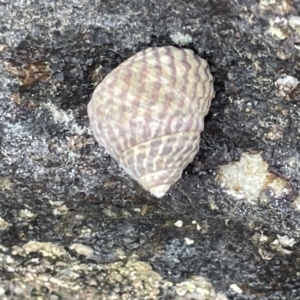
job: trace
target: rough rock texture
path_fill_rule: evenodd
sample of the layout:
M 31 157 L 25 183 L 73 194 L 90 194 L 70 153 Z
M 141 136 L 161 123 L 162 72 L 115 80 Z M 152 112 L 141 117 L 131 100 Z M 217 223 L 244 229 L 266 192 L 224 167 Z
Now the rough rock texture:
M 204 299 L 300 299 L 299 273 L 300 203 L 300 85 L 300 0 L 216 0 L 90 1 L 68 0 L 46 1 L 0 0 L 0 224 L 1 236 L 0 255 L 1 267 L 0 294 L 2 299 Z M 215 80 L 216 95 L 206 121 L 199 152 L 182 177 L 161 200 L 156 200 L 119 169 L 115 161 L 96 144 L 89 129 L 86 107 L 94 88 L 109 71 L 139 50 L 156 45 L 172 45 L 190 48 L 208 61 Z

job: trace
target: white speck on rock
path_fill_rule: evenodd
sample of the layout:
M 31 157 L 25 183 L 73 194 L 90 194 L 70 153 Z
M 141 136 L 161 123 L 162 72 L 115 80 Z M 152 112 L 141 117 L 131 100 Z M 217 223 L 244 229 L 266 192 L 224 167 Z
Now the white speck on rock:
M 73 114 L 73 111 L 70 110 L 67 112 L 59 108 L 55 105 L 52 103 L 47 103 L 42 105 L 50 111 L 55 122 L 58 123 L 65 124 L 66 128 L 76 135 L 81 135 L 86 132 L 90 132 L 90 128 L 82 127 L 78 125 L 75 121 L 75 118 Z
M 278 78 L 275 83 L 276 87 L 278 88 L 277 95 L 280 96 L 285 97 L 289 95 L 293 89 L 295 89 L 299 83 L 298 79 L 292 76 L 288 75 L 286 75 L 286 76 Z
M 237 294 L 241 294 L 243 292 L 241 288 L 236 284 L 231 284 L 230 287 L 230 289 L 237 293 Z
M 178 220 L 173 224 L 177 227 L 182 227 L 183 225 L 183 221 L 182 220 Z
M 194 240 L 189 238 L 186 238 L 184 239 L 186 244 L 189 245 L 190 245 L 194 244 Z
M 0 231 L 4 231 L 10 227 L 11 226 L 13 225 L 7 222 L 2 218 L 0 216 Z
M 182 46 L 192 42 L 192 37 L 188 34 L 183 34 L 179 32 L 177 32 L 172 34 L 171 33 L 170 37 L 173 42 L 178 45 Z
M 270 27 L 269 29 L 269 33 L 276 38 L 280 40 L 283 40 L 287 38 L 288 36 L 288 20 L 285 18 L 281 17 L 277 17 L 274 19 L 269 20 Z
M 277 235 L 278 240 L 280 244 L 284 247 L 292 247 L 297 243 L 294 238 L 291 238 L 286 235 L 283 236 Z
M 90 247 L 79 243 L 75 243 L 70 246 L 70 249 L 75 251 L 77 254 L 87 256 L 92 256 L 94 254 L 94 250 Z
M 300 34 L 300 17 L 298 16 L 291 16 L 289 19 L 289 23 L 290 27 L 291 27 L 296 31 L 297 31 L 298 34 Z

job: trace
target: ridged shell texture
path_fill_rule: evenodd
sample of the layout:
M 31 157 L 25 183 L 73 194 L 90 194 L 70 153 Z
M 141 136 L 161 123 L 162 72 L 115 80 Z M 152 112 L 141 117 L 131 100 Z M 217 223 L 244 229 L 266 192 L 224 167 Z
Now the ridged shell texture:
M 104 78 L 102 82 L 96 88 L 88 105 L 88 113 L 95 138 L 131 177 L 137 181 L 148 191 L 159 198 L 165 195 L 171 185 L 181 177 L 182 172 L 193 159 L 199 148 L 200 134 L 204 128 L 204 118 L 207 114 L 214 94 L 213 79 L 206 61 L 195 55 L 190 49 L 180 49 L 170 46 L 151 48 L 139 52 L 121 64 Z

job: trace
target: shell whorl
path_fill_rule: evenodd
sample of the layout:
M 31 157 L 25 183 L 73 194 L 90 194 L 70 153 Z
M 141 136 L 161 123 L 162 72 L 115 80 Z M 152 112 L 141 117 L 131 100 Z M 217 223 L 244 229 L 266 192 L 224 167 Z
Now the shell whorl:
M 207 114 L 214 94 L 213 79 L 206 61 L 195 55 L 190 49 L 180 49 L 170 46 L 156 48 L 150 48 L 140 52 L 128 59 L 107 75 L 101 83 L 96 88 L 88 105 L 88 113 L 93 132 L 98 143 L 103 146 L 110 155 L 115 158 L 128 174 L 154 195 L 160 199 L 168 190 L 181 176 L 183 170 L 193 159 L 199 148 L 200 134 L 204 128 L 204 118 Z

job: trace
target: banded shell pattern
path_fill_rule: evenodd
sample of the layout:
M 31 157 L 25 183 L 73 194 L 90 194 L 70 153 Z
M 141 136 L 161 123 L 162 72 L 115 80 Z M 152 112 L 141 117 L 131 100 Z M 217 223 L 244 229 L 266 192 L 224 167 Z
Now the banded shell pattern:
M 199 149 L 200 135 L 204 128 L 204 118 L 207 114 L 214 94 L 213 79 L 206 61 L 195 55 L 190 49 L 179 49 L 172 46 L 149 48 L 138 53 L 128 59 L 107 75 L 104 79 L 96 88 L 88 105 L 88 113 L 92 130 L 96 139 L 129 175 L 141 184 L 145 190 L 149 191 L 160 199 L 181 176 L 182 172 L 194 158 Z

